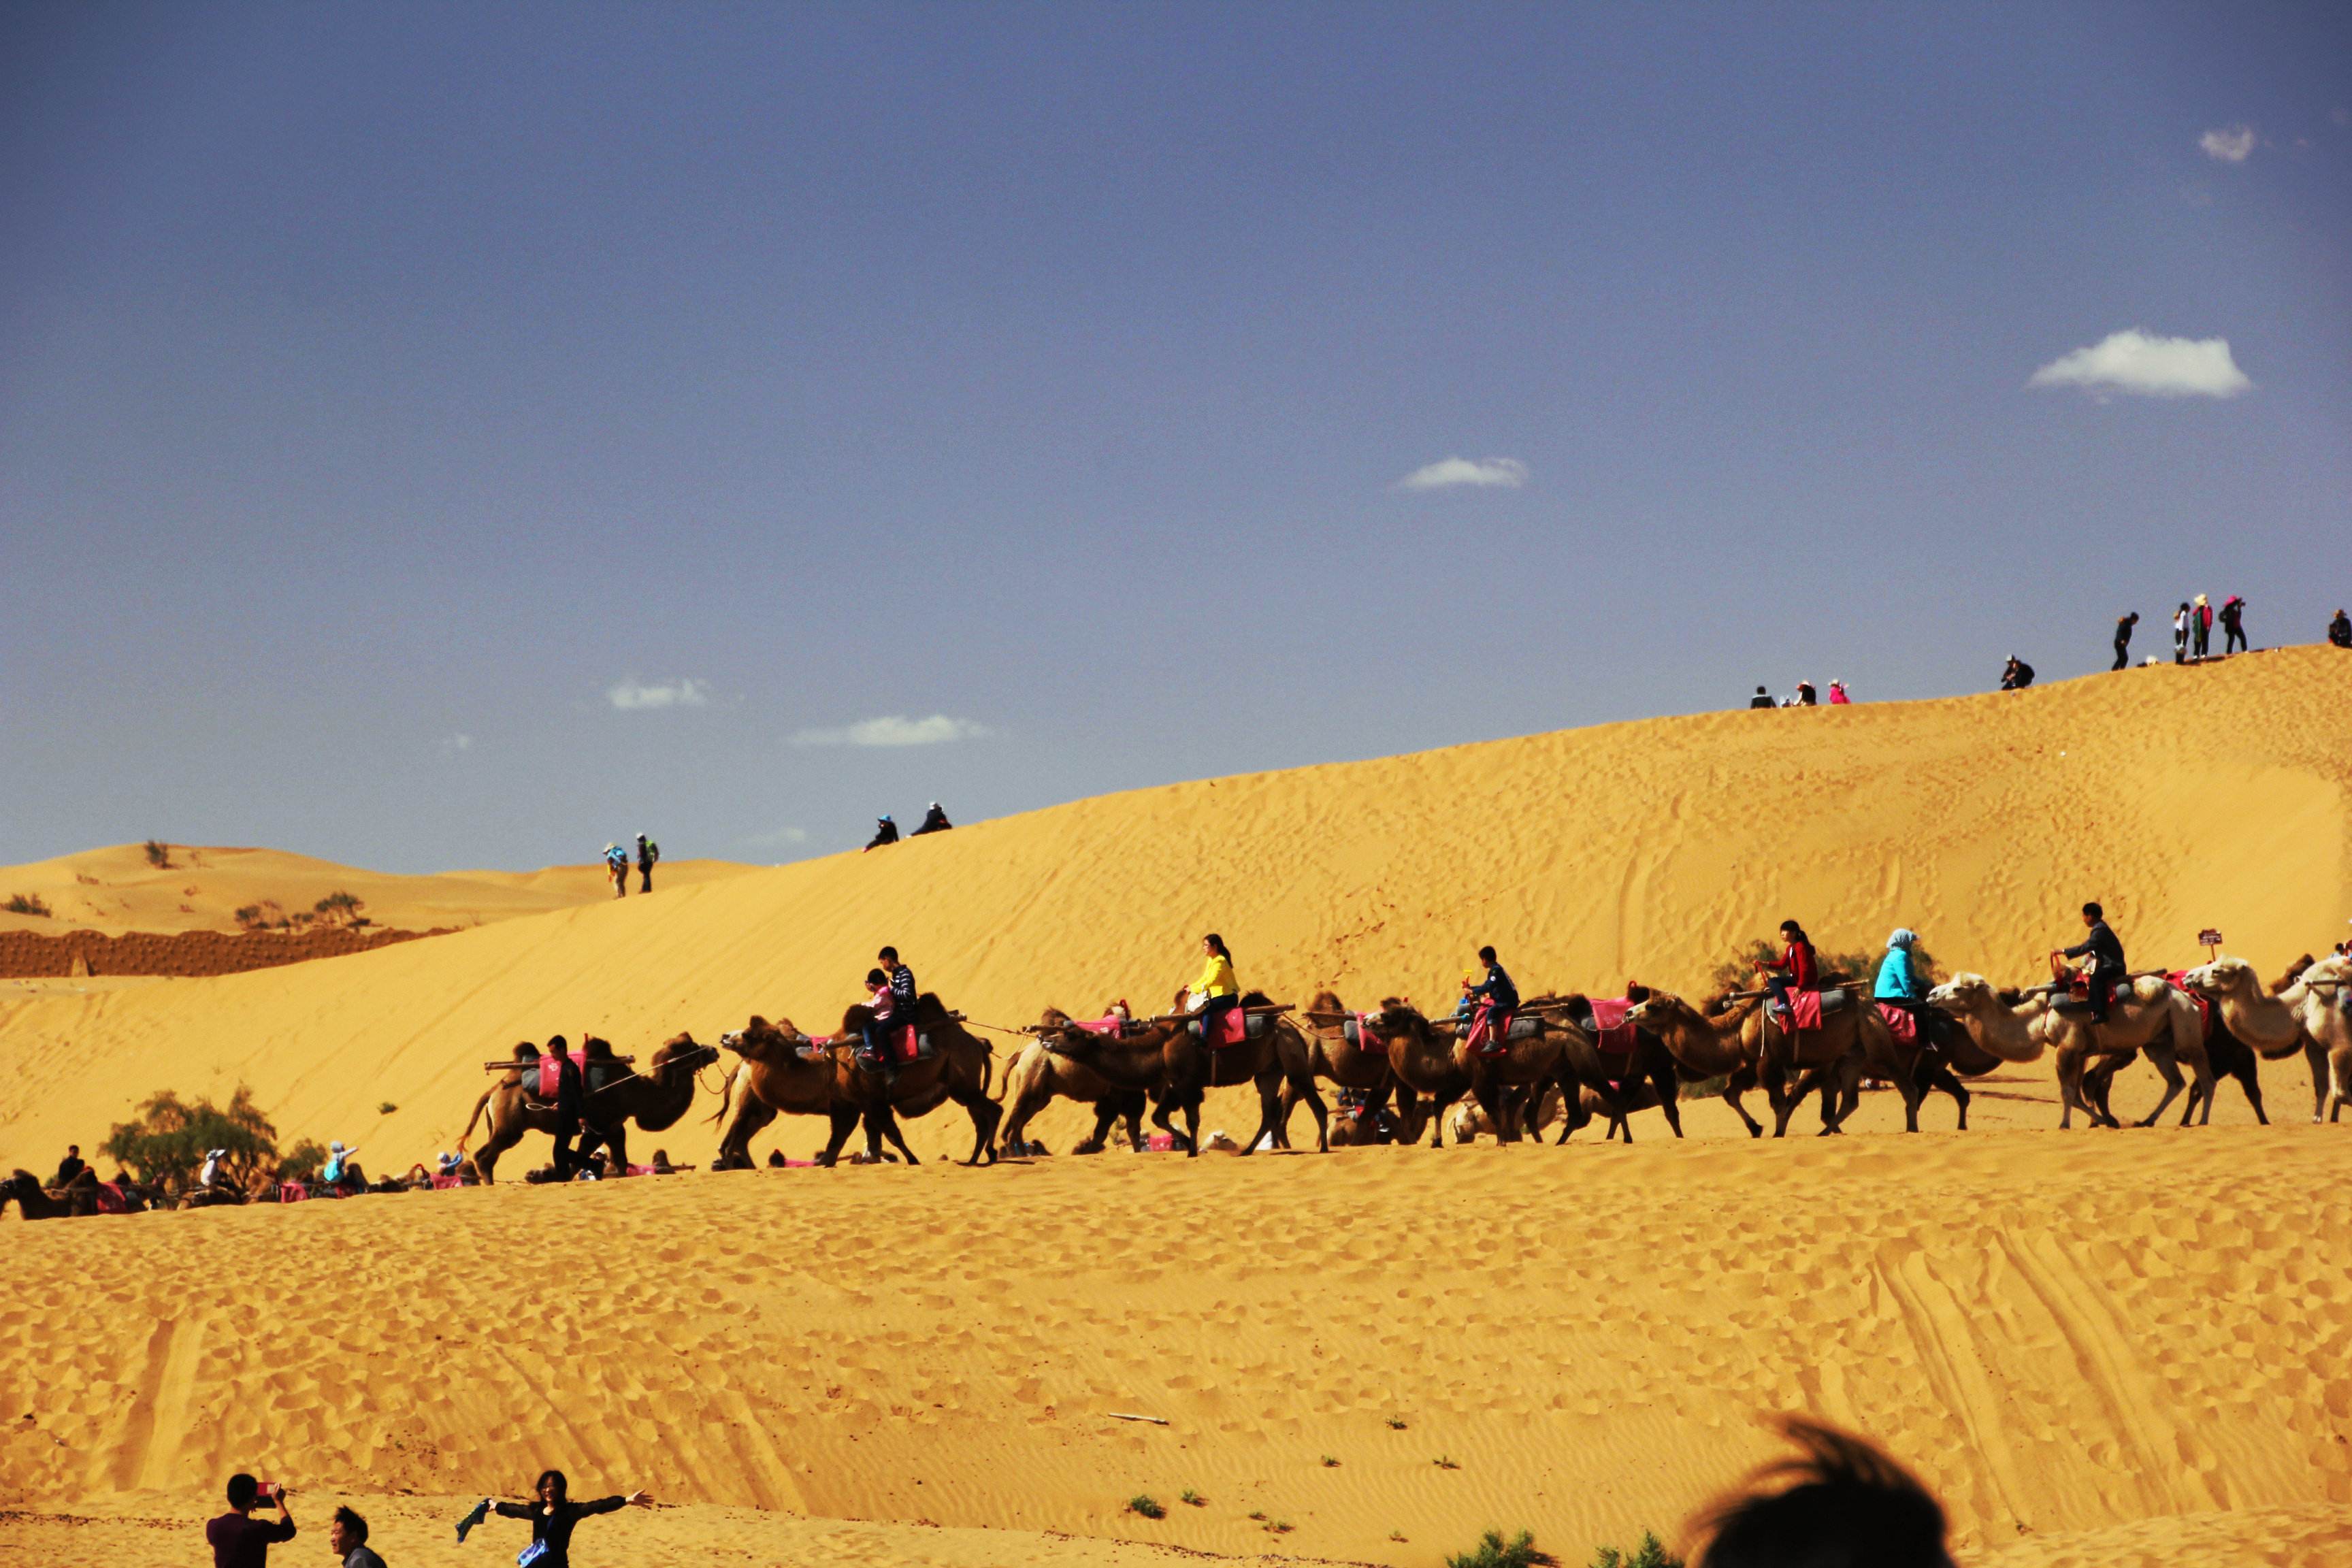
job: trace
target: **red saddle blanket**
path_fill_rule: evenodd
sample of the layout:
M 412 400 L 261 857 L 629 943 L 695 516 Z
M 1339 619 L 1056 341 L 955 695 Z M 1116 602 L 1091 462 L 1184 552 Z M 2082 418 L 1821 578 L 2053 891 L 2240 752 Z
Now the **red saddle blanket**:
M 892 1059 L 900 1064 L 911 1063 L 919 1059 L 920 1053 L 920 1041 L 918 1029 L 915 1026 L 909 1025 L 900 1028 L 894 1027 L 887 1038 L 888 1047 Z
M 96 1209 L 101 1214 L 123 1214 L 129 1212 L 128 1202 L 120 1185 L 113 1183 L 101 1183 L 97 1185 Z
M 2215 1033 L 2215 1010 L 2211 999 L 2187 987 L 2184 984 L 2187 971 L 2168 972 L 2167 980 L 2174 989 L 2189 997 L 2199 1008 L 2202 1026 L 2202 1039 L 2210 1044 Z
M 435 1174 L 429 1177 L 432 1189 L 436 1191 L 454 1190 L 463 1186 L 462 1176 L 453 1174 Z
M 1636 1045 L 1636 1030 L 1624 1020 L 1633 1004 L 1625 998 L 1588 998 L 1595 1024 L 1597 1048 L 1605 1053 L 1621 1056 L 1632 1054 Z
M 1916 1046 L 1918 1042 L 1917 1020 L 1909 1011 L 1891 1003 L 1881 1001 L 1876 1005 L 1895 1042 L 1907 1046 Z
M 560 1083 L 560 1057 L 554 1053 L 548 1053 L 540 1058 L 538 1073 L 538 1098 L 551 1101 L 558 1097 Z M 572 1061 L 583 1073 L 584 1081 L 585 1050 L 576 1050 L 570 1053 Z
M 1509 1030 L 1516 1020 L 1515 1015 L 1505 1015 L 1498 1028 L 1491 1005 L 1482 1004 L 1476 1008 L 1465 1044 L 1469 1054 L 1479 1056 L 1501 1055 L 1507 1052 Z
M 1246 1041 L 1249 1019 L 1244 1008 L 1236 1006 L 1224 1013 L 1220 1020 L 1215 1038 L 1207 1042 L 1217 1048 L 1241 1045 Z
M 1789 1010 L 1782 1021 L 1783 1026 L 1793 1032 L 1817 1031 L 1822 1027 L 1822 1000 L 1820 992 L 1811 990 L 1793 990 L 1789 993 Z

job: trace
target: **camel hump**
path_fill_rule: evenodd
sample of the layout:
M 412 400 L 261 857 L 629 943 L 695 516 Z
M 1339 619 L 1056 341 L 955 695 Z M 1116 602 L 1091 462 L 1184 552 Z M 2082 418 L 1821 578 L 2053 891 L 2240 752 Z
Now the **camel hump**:
M 1319 1014 L 1333 1015 L 1344 1014 L 1347 1010 L 1341 1000 L 1333 990 L 1325 989 L 1316 992 L 1310 1004 L 1310 1011 Z
M 1241 997 L 1240 1005 L 1244 1007 L 1255 1007 L 1273 1005 L 1269 996 L 1265 993 L 1254 990 L 1246 993 Z

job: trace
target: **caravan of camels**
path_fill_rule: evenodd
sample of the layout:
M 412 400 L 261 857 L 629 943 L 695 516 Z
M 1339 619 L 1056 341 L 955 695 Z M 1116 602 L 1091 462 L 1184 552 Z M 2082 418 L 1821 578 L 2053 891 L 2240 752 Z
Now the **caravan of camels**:
M 831 1136 L 816 1163 L 830 1165 L 862 1125 L 871 1159 L 887 1144 L 913 1162 L 898 1123 L 954 1101 L 972 1121 L 970 1165 L 1042 1150 L 1027 1138 L 1031 1120 L 1056 1098 L 1092 1107 L 1095 1129 L 1073 1152 L 1098 1152 L 1121 1123 L 1130 1145 L 1200 1151 L 1199 1112 L 1207 1089 L 1254 1086 L 1260 1125 L 1237 1152 L 1289 1148 L 1290 1121 L 1302 1102 L 1313 1117 L 1318 1152 L 1334 1144 L 1462 1141 L 1485 1130 L 1511 1143 L 1559 1123 L 1558 1142 L 1594 1121 L 1630 1144 L 1636 1113 L 1654 1109 L 1680 1138 L 1680 1097 L 1719 1096 L 1754 1138 L 1764 1131 L 1742 1098 L 1760 1087 L 1780 1138 L 1806 1098 L 1818 1095 L 1822 1134 L 1838 1133 L 1867 1081 L 1893 1087 L 1914 1132 L 1927 1095 L 1949 1095 L 1966 1130 L 1971 1078 L 2052 1057 L 2062 1098 L 2061 1128 L 2081 1111 L 2094 1126 L 2120 1126 L 2107 1101 L 2114 1076 L 2143 1054 L 2164 1079 L 2163 1100 L 2138 1125 L 2150 1126 L 2185 1092 L 2181 1126 L 2210 1120 L 2219 1079 L 2234 1077 L 2265 1125 L 2256 1061 L 2305 1057 L 2313 1079 L 2315 1120 L 2334 1120 L 2352 1089 L 2352 956 L 2302 961 L 2269 986 L 2244 960 L 2222 956 L 2184 972 L 2115 975 L 2108 1016 L 2101 1020 L 2079 974 L 2018 990 L 1961 973 L 1906 1008 L 1834 974 L 1811 990 L 1733 992 L 1699 1003 L 1633 984 L 1623 996 L 1538 995 L 1493 1015 L 1468 994 L 1454 1014 L 1431 1017 L 1400 996 L 1357 1012 L 1327 989 L 1300 1009 L 1251 992 L 1206 1009 L 1195 990 L 1160 1016 L 1132 1018 L 1122 1002 L 1087 1020 L 1049 1008 L 1013 1051 L 1008 1061 L 933 993 L 908 994 L 894 1018 L 852 1005 L 831 1037 L 810 1037 L 788 1020 L 755 1016 L 717 1044 L 738 1059 L 719 1085 L 718 1169 L 751 1167 L 752 1140 L 781 1115 L 826 1118 Z M 591 1085 L 578 1113 L 585 1142 L 619 1150 L 629 1121 L 652 1132 L 677 1123 L 693 1100 L 696 1068 L 718 1054 L 683 1033 L 660 1046 L 646 1073 Z M 572 1155 L 555 1103 L 536 1094 L 541 1053 L 524 1044 L 476 1108 L 491 1132 L 475 1161 L 484 1179 L 527 1130 L 558 1132 L 558 1174 Z M 611 1060 L 610 1047 L 593 1040 L 576 1061 Z M 1336 1116 L 1318 1086 L 1338 1090 Z M 1147 1142 L 1145 1112 L 1161 1135 Z

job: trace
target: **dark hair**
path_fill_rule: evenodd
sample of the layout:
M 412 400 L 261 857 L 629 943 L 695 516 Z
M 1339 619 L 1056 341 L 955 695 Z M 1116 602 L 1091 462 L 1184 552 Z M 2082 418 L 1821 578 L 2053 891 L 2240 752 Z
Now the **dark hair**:
M 1777 1422 L 1780 1431 L 1801 1452 L 1756 1471 L 1742 1490 L 1708 1508 L 1699 1524 L 1710 1539 L 1693 1561 L 1694 1568 L 1780 1568 L 1792 1564 L 1870 1564 L 1872 1568 L 1950 1568 L 1944 1510 L 1924 1485 L 1895 1460 L 1865 1440 L 1801 1417 L 1786 1415 Z
M 1219 955 L 1224 957 L 1230 961 L 1232 956 L 1223 939 L 1219 934 L 1212 932 L 1204 935 L 1203 941 Z
M 888 977 L 883 971 L 878 969 L 870 969 L 865 982 L 870 986 L 887 984 Z
M 889 962 L 896 962 L 899 956 L 898 950 L 893 946 L 885 946 L 879 951 L 877 957 L 882 960 Z
M 1800 922 L 1792 919 L 1782 921 L 1778 929 L 1783 933 L 1792 934 L 1797 941 L 1809 941 Z
M 535 1495 L 544 1490 L 551 1480 L 554 1483 L 555 1500 L 564 1500 L 568 1496 L 568 1483 L 563 1472 L 554 1469 L 549 1469 L 541 1472 L 534 1485 L 533 1491 Z
M 255 1477 L 247 1473 L 239 1472 L 233 1475 L 226 1483 L 226 1496 L 232 1508 L 241 1510 L 253 1507 L 258 1493 L 258 1482 Z
M 1478 951 L 1477 957 L 1483 962 L 1493 965 L 1496 961 L 1496 950 L 1492 945 L 1482 946 Z
M 348 1506 L 340 1506 L 332 1516 L 332 1521 L 341 1524 L 349 1539 L 355 1544 L 364 1544 L 368 1538 L 369 1529 L 366 1520 Z
M 2095 920 L 2104 918 L 2103 906 L 2097 901 L 2094 900 L 2085 903 L 2082 909 L 2083 914 Z
M 568 1053 L 569 1047 L 566 1037 L 559 1034 L 550 1037 L 544 1048 L 548 1054 L 562 1055 Z

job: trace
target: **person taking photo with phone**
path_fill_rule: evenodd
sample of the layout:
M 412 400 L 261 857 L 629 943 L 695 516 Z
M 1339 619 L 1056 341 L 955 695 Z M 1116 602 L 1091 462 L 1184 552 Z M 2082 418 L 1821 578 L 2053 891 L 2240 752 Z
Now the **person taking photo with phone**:
M 231 1511 L 213 1519 L 206 1524 L 205 1537 L 212 1549 L 215 1568 L 267 1568 L 268 1545 L 290 1541 L 297 1534 L 283 1489 L 272 1486 L 265 1499 L 261 1484 L 252 1475 L 240 1472 L 230 1477 L 225 1490 Z M 253 1510 L 264 1501 L 274 1502 L 278 1515 L 274 1521 L 252 1519 Z

